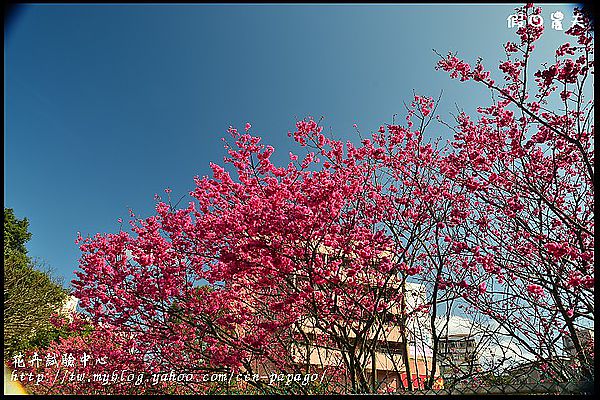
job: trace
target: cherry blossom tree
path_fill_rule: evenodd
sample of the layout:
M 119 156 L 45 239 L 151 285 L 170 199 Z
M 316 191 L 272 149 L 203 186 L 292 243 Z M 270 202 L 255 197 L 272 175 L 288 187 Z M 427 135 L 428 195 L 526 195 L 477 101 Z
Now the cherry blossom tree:
M 450 53 L 436 64 L 453 78 L 486 86 L 492 96 L 492 104 L 478 108 L 476 119 L 461 111 L 452 125 L 436 116 L 438 99 L 415 95 L 403 123 L 388 122 L 358 144 L 326 135 L 319 122 L 310 117 L 297 122 L 292 137 L 299 151 L 289 153 L 289 164 L 277 167 L 271 160 L 275 149 L 254 135 L 250 124 L 241 132 L 231 126 L 224 141 L 226 154 L 223 165 L 211 164 L 212 176 L 197 177 L 186 208 L 157 196 L 156 214 L 142 219 L 131 213 L 130 230 L 76 239 L 82 252 L 74 290 L 94 329 L 87 337 L 62 339 L 49 350 L 76 348 L 110 353 L 119 368 L 144 371 L 149 377 L 162 371 L 197 374 L 317 374 L 324 378 L 312 383 L 252 380 L 236 387 L 259 392 L 314 393 L 319 391 L 362 393 L 384 392 L 395 385 L 406 390 L 437 387 L 442 343 L 451 316 L 458 311 L 485 328 L 483 335 L 506 355 L 514 345 L 542 363 L 555 377 L 565 379 L 566 371 L 549 362 L 563 353 L 563 337 L 571 339 L 576 355 L 572 370 L 588 378 L 592 376 L 590 344 L 580 341 L 578 329 L 593 325 L 594 258 L 593 217 L 594 154 L 593 101 L 588 99 L 593 78 L 593 36 L 588 18 L 578 12 L 581 22 L 565 32 L 571 40 L 560 46 L 553 61 L 534 67 L 531 58 L 544 28 L 526 24 L 517 31 L 518 41 L 505 44 L 506 58 L 499 66 L 504 82 L 496 83 L 480 59 L 473 67 Z M 135 390 L 151 393 L 211 391 L 214 386 L 202 383 L 152 385 L 150 378 Z M 376 353 L 394 354 L 389 358 L 394 374 L 381 380 L 376 371 Z M 99 390 L 127 391 L 127 385 L 97 385 L 92 389 L 71 385 L 72 393 Z M 452 130 L 455 139 L 448 145 L 429 133 L 433 122 L 439 131 Z M 424 301 L 415 302 L 410 293 L 416 283 L 426 288 Z M 431 355 L 422 367 L 416 364 L 416 347 Z M 539 14 L 541 9 L 528 5 L 517 10 L 525 15 Z M 462 377 L 474 379 L 483 371 L 469 370 Z
M 90 311 L 96 323 L 117 326 L 135 338 L 134 352 L 163 368 L 178 367 L 187 371 L 223 370 L 254 372 L 276 366 L 281 372 L 308 372 L 310 366 L 299 362 L 300 355 L 316 340 L 339 351 L 339 368 L 346 370 L 348 383 L 353 391 L 377 390 L 373 379 L 366 376 L 364 366 L 387 327 L 381 316 L 401 302 L 399 271 L 407 268 L 392 255 L 393 240 L 377 224 L 385 210 L 370 200 L 379 190 L 370 179 L 373 167 L 369 161 L 373 148 L 367 144 L 357 149 L 348 142 L 344 156 L 342 142 L 326 140 L 315 120 L 298 121 L 294 137 L 303 147 L 309 139 L 331 147 L 317 156 L 309 151 L 301 162 L 291 153 L 288 167 L 276 167 L 269 161 L 274 148 L 260 143 L 260 137 L 228 129 L 235 143 L 226 145 L 228 155 L 224 161 L 235 168 L 236 180 L 221 166 L 212 163 L 213 178 L 197 178 L 194 199 L 186 209 L 177 209 L 162 201 L 157 204 L 157 215 L 144 220 L 132 221 L 133 236 L 123 232 L 83 240 L 81 266 L 75 286 L 83 307 Z M 319 170 L 322 155 L 337 163 L 324 162 Z M 207 281 L 211 290 L 202 290 L 201 280 Z
M 504 74 L 502 84 L 493 80 L 480 61 L 473 67 L 451 54 L 439 61 L 438 68 L 448 72 L 452 78 L 475 82 L 488 88 L 494 100 L 492 105 L 478 108 L 479 117 L 475 119 L 462 112 L 456 118 L 453 146 L 455 150 L 445 159 L 442 172 L 459 185 L 467 189 L 466 200 L 470 205 L 447 222 L 455 238 L 457 229 L 464 232 L 464 240 L 454 240 L 467 279 L 473 287 L 479 284 L 479 293 L 464 291 L 456 286 L 458 277 L 448 282 L 450 289 L 461 292 L 472 308 L 496 321 L 524 349 L 539 360 L 550 360 L 562 355 L 564 337 L 570 339 L 577 354 L 577 365 L 584 376 L 591 376 L 591 354 L 577 336 L 578 329 L 593 326 L 594 260 L 594 158 L 593 93 L 590 87 L 593 83 L 593 35 L 589 19 L 577 9 L 575 15 L 577 23 L 564 33 L 573 38 L 556 49 L 554 61 L 532 66 L 532 55 L 543 33 L 543 26 L 527 25 L 518 29 L 519 41 L 505 43 L 506 59 L 499 67 Z M 541 14 L 541 9 L 530 4 L 516 10 L 527 17 Z M 554 374 L 563 375 L 570 371 L 556 368 Z

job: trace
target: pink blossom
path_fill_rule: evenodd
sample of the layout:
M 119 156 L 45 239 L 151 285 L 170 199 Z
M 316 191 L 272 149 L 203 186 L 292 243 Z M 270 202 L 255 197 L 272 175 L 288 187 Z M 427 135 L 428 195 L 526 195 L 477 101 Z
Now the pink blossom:
M 487 291 L 487 287 L 486 282 L 482 282 L 479 286 L 478 289 L 480 293 L 485 293 Z
M 544 295 L 544 291 L 542 287 L 538 285 L 534 284 L 530 284 L 528 285 L 527 286 L 527 291 L 533 295 L 537 297 L 542 296 Z

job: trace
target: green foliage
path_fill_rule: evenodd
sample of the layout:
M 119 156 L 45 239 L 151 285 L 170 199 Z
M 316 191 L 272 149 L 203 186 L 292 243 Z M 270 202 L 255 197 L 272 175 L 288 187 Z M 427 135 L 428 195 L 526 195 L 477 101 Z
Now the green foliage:
M 4 258 L 15 257 L 24 263 L 27 259 L 27 249 L 24 245 L 31 239 L 31 233 L 28 232 L 29 222 L 26 217 L 20 220 L 15 217 L 13 210 L 9 208 L 4 208 Z
M 32 347 L 47 345 L 61 333 L 50 323 L 51 314 L 58 312 L 67 298 L 68 293 L 56 279 L 52 278 L 48 271 L 40 271 L 27 255 L 26 243 L 30 240 L 32 234 L 28 232 L 29 221 L 25 218 L 20 220 L 15 217 L 12 209 L 5 208 L 4 213 L 4 356 L 8 357 L 16 352 L 25 350 Z

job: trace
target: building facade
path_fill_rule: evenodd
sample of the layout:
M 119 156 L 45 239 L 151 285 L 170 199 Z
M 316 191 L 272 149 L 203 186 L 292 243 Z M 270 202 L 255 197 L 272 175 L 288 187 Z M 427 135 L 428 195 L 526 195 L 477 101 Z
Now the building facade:
M 440 372 L 444 378 L 462 376 L 478 372 L 480 368 L 480 364 L 477 352 L 477 343 L 475 337 L 467 333 L 456 333 L 449 334 L 440 338 L 439 347 L 439 361 Z

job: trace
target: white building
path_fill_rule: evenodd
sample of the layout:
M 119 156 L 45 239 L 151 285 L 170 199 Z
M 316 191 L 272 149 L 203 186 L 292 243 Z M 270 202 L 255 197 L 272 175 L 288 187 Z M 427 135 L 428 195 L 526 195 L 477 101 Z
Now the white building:
M 62 306 L 59 310 L 59 314 L 69 319 L 69 321 L 73 321 L 74 315 L 75 315 L 79 299 L 72 295 L 70 295 L 65 301 Z

